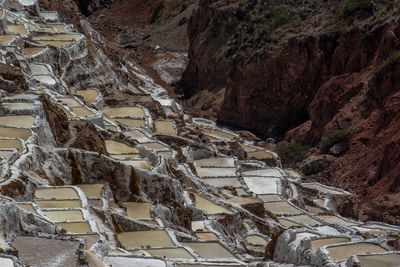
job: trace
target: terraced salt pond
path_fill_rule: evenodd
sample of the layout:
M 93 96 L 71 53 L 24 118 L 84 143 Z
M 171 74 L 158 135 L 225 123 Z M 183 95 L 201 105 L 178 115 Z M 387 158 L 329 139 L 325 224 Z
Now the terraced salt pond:
M 151 169 L 152 167 L 147 161 L 143 160 L 130 160 L 126 161 L 122 161 L 120 162 L 136 168 L 139 168 L 147 170 Z
M 102 196 L 101 191 L 102 193 L 102 188 L 105 186 L 102 184 L 80 184 L 82 185 L 77 185 L 85 194 L 88 198 L 101 198 Z
M 50 220 L 55 222 L 72 221 L 80 221 L 84 220 L 81 210 L 61 210 L 57 211 L 51 210 L 53 211 L 44 211 L 44 213 Z
M 263 150 L 258 150 L 260 151 L 248 152 L 248 156 L 252 158 L 259 159 L 257 160 L 270 159 L 274 159 L 275 157 L 274 155 L 268 152 Z
M 40 188 L 35 190 L 35 197 L 37 198 L 50 199 L 54 198 L 55 199 L 79 199 L 79 196 L 76 190 L 72 188 Z
M 257 177 L 245 177 L 243 178 L 248 187 L 253 193 L 258 194 L 279 194 L 278 190 L 281 184 L 281 182 L 279 178 L 275 178 Z
M 157 230 L 153 231 L 146 231 L 128 232 L 124 232 L 116 235 L 118 239 L 122 245 L 128 249 L 138 248 L 150 246 L 151 247 L 171 247 L 175 245 L 172 241 L 169 235 L 166 231 L 162 230 Z
M 196 168 L 196 171 L 198 175 L 200 178 L 209 177 L 236 177 L 236 168 Z
M 144 250 L 148 253 L 154 256 L 163 257 L 171 259 L 175 259 L 179 258 L 184 259 L 195 259 L 186 249 L 182 248 L 165 248 L 163 249 L 150 249 Z
M 153 205 L 152 203 L 148 203 L 130 202 L 124 202 L 123 204 L 126 209 L 127 214 L 129 218 L 136 219 L 152 219 L 150 212 L 150 210 Z
M 32 128 L 33 125 L 35 121 L 35 117 L 28 115 L 10 115 L 8 116 L 4 116 L 0 117 L 0 125 L 2 125 L 14 127 L 28 128 Z
M 317 253 L 316 252 L 320 247 L 333 244 L 345 243 L 351 241 L 347 238 L 337 237 L 339 238 L 329 238 L 313 240 L 311 242 L 311 249 L 313 253 Z
M 265 238 L 263 238 L 257 235 L 250 235 L 246 237 L 246 240 L 249 244 L 261 246 L 265 246 L 269 243 L 268 242 Z
M 337 261 L 341 261 L 346 260 L 352 255 L 359 254 L 382 253 L 387 251 L 386 250 L 379 246 L 375 244 L 369 243 L 354 243 L 354 244 L 331 246 L 327 247 L 329 254 L 330 259 Z
M 91 228 L 89 223 L 85 221 L 86 222 L 61 222 L 56 224 L 58 225 L 69 232 L 74 233 L 88 233 L 92 232 Z
M 138 150 L 123 143 L 111 140 L 107 140 L 105 141 L 107 152 L 111 154 L 139 154 L 139 150 Z
M 16 35 L 0 35 L 0 44 L 4 46 L 5 46 L 9 45 L 11 41 L 15 39 Z
M 138 119 L 120 118 L 114 118 L 113 120 L 118 123 L 126 127 L 144 127 L 145 125 L 145 121 L 142 119 Z
M 28 56 L 28 58 L 33 56 L 41 52 L 47 48 L 44 47 L 35 47 L 31 48 L 24 48 L 21 50 L 22 54 L 24 54 L 27 58 Z
M 81 208 L 81 201 L 79 200 L 34 200 L 34 201 L 41 209 L 52 208 Z
M 78 34 L 56 34 L 52 35 L 44 35 L 36 36 L 32 37 L 32 40 L 37 41 L 49 40 L 56 41 L 74 41 L 79 39 L 82 35 Z
M 154 122 L 155 128 L 155 132 L 163 134 L 172 135 L 176 135 L 176 131 L 174 127 L 174 125 L 172 121 L 156 121 Z
M 282 174 L 276 169 L 263 169 L 259 170 L 255 170 L 243 172 L 243 176 L 250 176 L 257 177 L 255 176 L 266 177 L 275 177 L 282 178 Z
M 96 100 L 99 95 L 100 94 L 96 91 L 98 90 L 90 89 L 88 90 L 77 90 L 77 92 L 76 94 L 82 97 L 86 103 L 92 103 Z
M 199 233 L 195 233 L 196 237 L 202 240 L 209 241 L 217 241 L 218 239 L 218 238 L 214 233 L 210 232 L 197 232 Z
M 136 140 L 140 143 L 149 143 L 153 141 L 140 131 L 138 130 L 130 130 L 132 131 L 124 132 L 125 135 L 130 137 Z
M 16 139 L 0 139 L 0 148 L 3 149 L 15 149 L 19 151 L 20 152 L 24 151 L 23 150 L 22 144 L 21 144 L 20 140 Z
M 83 117 L 88 117 L 96 115 L 95 113 L 94 113 L 88 109 L 84 107 L 74 107 L 72 108 L 71 108 L 74 113 L 78 116 Z
M 357 222 L 352 222 L 348 221 L 336 216 L 326 215 L 319 215 L 321 216 L 317 216 L 317 218 L 321 219 L 329 223 L 334 224 L 338 224 L 346 226 L 353 225 L 357 224 L 355 223 Z
M 201 197 L 198 195 L 194 193 L 191 194 L 194 195 L 196 203 L 196 207 L 205 211 L 209 214 L 223 214 L 221 213 L 229 214 L 233 214 L 232 212 L 218 205 L 217 205 L 210 201 Z
M 61 47 L 59 48 L 70 45 L 73 42 L 71 41 L 61 41 L 45 40 L 41 40 L 36 42 L 44 45 L 49 45 L 57 47 Z
M 15 239 L 12 244 L 18 251 L 18 256 L 22 263 L 27 265 L 40 266 L 65 267 L 66 266 L 78 266 L 78 252 L 80 244 L 78 241 L 68 241 L 53 239 L 35 237 L 25 236 L 20 236 Z
M 367 255 L 357 256 L 358 259 L 362 267 L 378 267 L 376 266 L 383 267 L 398 267 L 400 264 L 400 254 L 396 253 L 388 253 L 390 254 L 372 255 Z
M 242 186 L 238 178 L 204 178 L 206 179 L 202 179 L 202 181 L 217 188 L 221 188 L 230 186 L 236 188 L 241 188 Z
M 300 214 L 303 212 L 302 211 L 296 208 L 285 201 L 281 201 L 277 202 L 272 202 L 264 203 L 264 205 L 265 209 L 277 215 L 291 215 Z
M 10 32 L 14 34 L 26 35 L 27 33 L 27 32 L 24 25 L 22 24 L 11 24 L 7 25 L 7 28 L 6 28 L 8 32 Z
M 297 215 L 299 216 L 295 216 L 287 217 L 297 222 L 309 225 L 312 226 L 321 225 L 323 224 L 307 215 Z
M 61 101 L 69 107 L 71 108 L 76 107 L 81 107 L 81 105 L 76 99 L 69 97 L 65 97 L 67 98 L 60 98 L 59 100 Z
M 35 214 L 37 214 L 37 213 L 34 207 L 33 208 L 33 204 L 29 203 L 18 203 L 18 206 L 21 208 L 31 212 Z
M 181 242 L 182 245 L 190 248 L 194 250 L 201 258 L 206 259 L 212 259 L 231 258 L 235 258 L 235 256 L 229 251 L 224 247 L 217 242 L 207 242 L 203 243 L 187 242 Z
M 32 109 L 32 108 L 34 105 L 34 103 L 29 103 L 23 102 L 21 103 L 2 103 L 2 106 L 8 110 L 12 111 L 26 109 Z
M 222 167 L 231 168 L 235 167 L 235 160 L 232 158 L 205 158 L 207 159 L 203 159 L 194 161 L 195 168 L 196 167 Z
M 130 117 L 141 118 L 145 118 L 145 114 L 142 108 L 136 107 L 121 107 L 117 108 L 108 108 L 104 110 L 104 114 L 107 116 L 112 117 Z
M 287 228 L 298 227 L 302 227 L 302 225 L 292 222 L 292 221 L 281 218 L 281 219 L 278 220 L 280 224 L 284 225 L 283 226 Z

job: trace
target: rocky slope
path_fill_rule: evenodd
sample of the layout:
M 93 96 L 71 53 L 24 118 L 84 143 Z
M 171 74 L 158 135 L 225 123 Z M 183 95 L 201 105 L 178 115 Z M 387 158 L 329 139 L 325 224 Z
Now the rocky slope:
M 291 142 L 318 147 L 322 139 L 330 133 L 340 130 L 352 130 L 354 134 L 348 151 L 336 156 L 327 169 L 312 178 L 349 190 L 359 195 L 360 207 L 360 218 L 369 218 L 393 222 L 398 221 L 398 166 L 400 162 L 395 152 L 397 145 L 396 132 L 400 126 L 396 119 L 398 86 L 396 80 L 398 70 L 399 30 L 396 19 L 399 12 L 399 5 L 390 1 L 363 1 L 349 0 L 340 2 L 338 7 L 331 1 L 308 1 L 302 3 L 253 1 L 243 5 L 236 1 L 201 1 L 197 12 L 191 17 L 188 30 L 190 38 L 189 63 L 177 90 L 183 92 L 193 113 L 217 119 L 220 123 L 250 130 L 262 136 L 271 136 Z

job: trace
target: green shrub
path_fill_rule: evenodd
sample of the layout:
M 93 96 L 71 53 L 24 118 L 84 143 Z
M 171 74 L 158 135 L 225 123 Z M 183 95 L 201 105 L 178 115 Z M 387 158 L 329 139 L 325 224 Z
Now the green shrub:
M 374 73 L 375 75 L 383 72 L 392 68 L 399 63 L 400 63 L 400 51 L 397 51 L 395 52 L 380 64 L 376 67 Z
M 284 142 L 282 142 L 277 145 L 277 152 L 280 158 L 282 163 L 285 167 L 289 167 L 294 165 L 295 163 L 304 159 L 310 148 L 307 146 L 300 144 L 291 144 Z
M 354 130 L 352 129 L 348 129 L 344 130 L 340 130 L 332 132 L 331 132 L 321 139 L 320 150 L 323 153 L 328 153 L 330 148 L 335 145 L 344 142 L 348 145 L 349 145 L 350 141 L 354 134 Z

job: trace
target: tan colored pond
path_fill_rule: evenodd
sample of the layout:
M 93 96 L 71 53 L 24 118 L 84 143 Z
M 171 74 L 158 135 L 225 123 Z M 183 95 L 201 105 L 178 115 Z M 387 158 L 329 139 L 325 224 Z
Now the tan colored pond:
M 33 47 L 31 48 L 24 48 L 21 50 L 22 54 L 23 54 L 27 57 L 30 57 L 39 53 L 44 50 L 46 49 L 43 47 Z
M 100 198 L 102 197 L 101 193 L 104 186 L 103 184 L 82 184 L 76 186 L 78 187 L 85 193 L 86 197 L 91 198 Z
M 37 41 L 37 42 L 42 44 L 45 45 L 49 45 L 57 47 L 61 47 L 70 45 L 73 42 L 71 41 L 60 41 L 44 40 L 40 40 L 42 41 Z
M 7 26 L 7 31 L 15 34 L 26 35 L 27 33 L 27 32 L 24 25 L 22 24 L 10 24 L 8 25 Z
M 163 257 L 171 259 L 175 259 L 179 258 L 186 259 L 195 259 L 186 249 L 182 248 L 166 248 L 162 249 L 146 249 L 145 251 L 153 256 Z
M 29 203 L 18 203 L 18 206 L 21 208 L 31 212 L 34 214 L 38 214 L 37 213 L 34 207 L 33 208 L 33 204 Z
M 115 108 L 107 108 L 104 110 L 104 114 L 110 117 L 128 117 L 145 118 L 145 115 L 143 109 L 139 107 L 119 107 Z
M 266 240 L 267 239 L 261 237 L 257 235 L 248 235 L 246 238 L 246 240 L 249 244 L 261 246 L 265 246 L 270 242 Z
M 152 168 L 152 167 L 147 161 L 143 160 L 131 160 L 129 161 L 121 161 L 121 163 L 123 163 L 133 167 L 139 168 L 147 170 Z
M 33 24 L 29 23 L 25 23 L 26 26 L 27 24 L 28 29 L 31 31 L 39 31 L 40 29 L 40 28 Z M 21 19 L 20 21 L 22 21 Z
M 361 264 L 362 267 L 378 267 L 376 266 L 383 267 L 396 267 L 400 266 L 400 254 L 396 253 L 389 253 L 391 254 L 373 255 L 367 255 L 357 256 L 358 259 Z
M 57 225 L 58 225 L 69 232 L 74 233 L 88 233 L 92 232 L 91 228 L 89 223 L 85 221 L 86 222 L 73 222 L 57 223 Z
M 74 107 L 81 107 L 82 105 L 75 99 L 71 97 L 67 97 L 65 98 L 60 98 L 59 100 L 61 101 L 69 107 L 71 108 Z
M 90 90 L 77 90 L 77 92 L 76 94 L 82 97 L 86 103 L 92 103 L 96 100 L 99 95 L 99 94 L 96 90 L 92 89 L 88 89 Z
M 81 208 L 81 201 L 79 200 L 34 200 L 34 201 L 41 209 L 52 208 Z
M 120 118 L 115 118 L 114 121 L 126 127 L 144 127 L 145 125 L 145 121 L 142 119 L 138 119 Z
M 166 231 L 162 230 L 158 230 L 154 231 L 146 231 L 128 232 L 124 232 L 116 235 L 118 239 L 124 247 L 129 249 L 149 246 L 152 247 L 170 247 L 176 245 L 172 241 L 169 235 Z
M 12 149 L 14 148 L 20 152 L 24 151 L 23 150 L 22 144 L 21 144 L 20 140 L 16 139 L 0 139 L 0 149 Z
M 57 211 L 44 211 L 44 214 L 52 221 L 58 222 L 69 221 L 80 221 L 84 220 L 81 210 L 59 210 Z
M 112 157 L 118 159 L 138 159 L 140 157 L 138 153 L 134 153 L 136 154 L 113 154 Z
M 12 115 L 8 116 L 4 116 L 0 117 L 0 125 L 4 125 L 14 127 L 28 128 L 32 128 L 33 125 L 35 121 L 35 117 L 28 115 Z
M 248 156 L 253 158 L 261 160 L 264 159 L 274 159 L 275 157 L 274 155 L 268 152 L 263 150 L 259 150 L 259 151 L 252 152 L 248 152 Z
M 329 254 L 330 259 L 337 261 L 347 260 L 350 256 L 357 254 L 381 253 L 386 252 L 386 250 L 379 246 L 375 244 L 369 243 L 356 243 L 352 244 L 327 247 Z
M 345 226 L 354 225 L 357 223 L 347 221 L 343 219 L 336 216 L 326 215 L 319 215 L 321 216 L 317 216 L 317 218 L 321 219 L 329 223 L 334 224 L 344 225 Z
M 302 227 L 302 225 L 295 223 L 291 221 L 287 220 L 283 218 L 278 220 L 280 224 L 281 224 L 285 227 L 287 228 L 298 227 Z
M 162 156 L 168 157 L 171 158 L 173 154 L 172 153 L 171 151 L 158 151 L 157 153 Z
M 317 235 L 312 233 L 304 232 L 300 233 L 297 233 L 296 236 L 295 242 L 298 244 L 300 244 L 303 239 L 312 237 L 316 237 Z
M 204 128 L 199 128 L 201 129 L 205 132 L 216 137 L 226 138 L 227 139 L 231 139 L 235 137 L 234 135 L 226 132 L 212 129 Z
M 35 192 L 35 196 L 36 198 L 49 199 L 79 199 L 79 196 L 76 190 L 72 188 L 37 188 Z
M 52 33 L 56 32 L 56 30 L 52 27 L 42 27 L 42 31 L 43 30 L 47 32 Z
M 235 163 L 234 158 L 208 158 L 204 159 L 196 160 L 194 163 L 195 167 L 223 167 L 230 168 L 235 167 Z
M 302 211 L 292 206 L 288 203 L 285 201 L 281 201 L 279 202 L 272 202 L 264 203 L 264 205 L 265 209 L 277 215 L 291 215 L 300 214 L 303 212 Z
M 190 248 L 194 250 L 201 258 L 206 259 L 228 258 L 235 258 L 235 256 L 225 248 L 217 242 L 198 243 L 190 242 L 181 242 L 182 245 Z
M 140 143 L 143 143 L 149 142 L 153 141 L 140 131 L 138 130 L 132 130 L 130 131 L 124 132 L 124 135 L 128 136 L 136 140 Z
M 140 152 L 135 148 L 131 147 L 123 143 L 111 140 L 107 140 L 105 141 L 107 152 L 111 154 L 137 154 Z
M 17 36 L 15 35 L 0 35 L 0 43 L 4 46 L 10 45 L 8 44 Z
M 103 203 L 101 199 L 88 199 L 88 205 L 93 206 L 91 207 L 95 207 L 102 208 L 103 207 Z
M 292 216 L 288 218 L 295 220 L 297 222 L 309 225 L 311 226 L 322 225 L 320 222 L 307 215 L 300 215 L 296 216 Z
M 148 203 L 130 202 L 124 202 L 123 204 L 126 209 L 127 214 L 129 218 L 136 219 L 152 219 L 150 212 L 150 210 L 153 205 L 152 203 Z
M 239 180 L 238 178 L 206 178 L 201 180 L 205 181 L 204 182 L 217 188 L 222 188 L 230 186 L 235 188 L 239 188 L 243 186 L 242 185 Z
M 64 34 L 45 35 L 35 36 L 31 38 L 35 41 L 49 40 L 56 41 L 66 41 L 77 40 L 82 36 L 79 34 L 68 34 L 66 33 Z
M 313 240 L 311 242 L 311 248 L 313 253 L 317 253 L 316 252 L 320 247 L 328 245 L 342 243 L 348 242 L 351 241 L 347 238 L 344 238 L 340 237 L 338 238 L 328 238 Z
M 218 238 L 214 233 L 210 232 L 199 232 L 195 233 L 196 237 L 202 240 L 209 241 L 214 241 L 218 240 Z
M 172 135 L 176 135 L 176 131 L 174 127 L 173 126 L 173 122 L 171 121 L 156 121 L 154 122 L 155 128 L 155 132 L 163 134 Z
M 65 32 L 65 25 L 63 24 L 54 24 L 50 25 L 52 26 L 59 32 Z
M 96 114 L 84 107 L 74 107 L 72 108 L 71 108 L 74 113 L 78 116 L 83 117 L 87 117 L 96 115 Z
M 196 171 L 198 175 L 200 178 L 207 177 L 236 177 L 236 168 L 196 168 Z
M 219 214 L 223 213 L 228 214 L 233 214 L 232 212 L 218 205 L 217 205 L 210 201 L 201 197 L 195 193 L 191 193 L 194 195 L 196 203 L 196 207 L 205 211 L 209 214 Z

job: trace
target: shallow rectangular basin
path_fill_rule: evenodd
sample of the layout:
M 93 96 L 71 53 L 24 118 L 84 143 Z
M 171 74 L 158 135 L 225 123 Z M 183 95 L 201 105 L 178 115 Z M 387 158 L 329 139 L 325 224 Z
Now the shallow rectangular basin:
M 160 230 L 153 231 L 147 231 L 125 232 L 116 235 L 118 239 L 123 246 L 129 249 L 135 248 L 148 247 L 146 246 L 155 247 L 170 247 L 176 245 L 172 241 L 169 235 L 166 231 Z
M 20 140 L 16 139 L 0 139 L 0 149 L 13 149 L 13 148 L 19 151 L 20 152 L 24 151 L 23 150 L 22 144 L 21 144 Z
M 145 118 L 145 114 L 142 108 L 138 107 L 119 107 L 115 108 L 108 108 L 104 110 L 104 114 L 107 116 L 112 117 L 130 117 L 141 118 Z
M 11 115 L 9 116 L 1 116 L 0 119 L 0 125 L 4 125 L 14 127 L 28 128 L 32 128 L 33 125 L 35 121 L 35 117 L 34 117 L 30 115 Z
M 195 168 L 196 167 L 223 167 L 228 168 L 235 167 L 235 162 L 234 158 L 205 158 L 207 159 L 203 159 L 194 161 Z
M 74 107 L 72 108 L 71 108 L 74 113 L 78 116 L 83 117 L 87 117 L 97 115 L 88 109 L 84 107 Z
M 201 258 L 206 259 L 211 259 L 230 258 L 235 258 L 235 256 L 223 246 L 216 242 L 197 243 L 193 242 L 181 242 L 182 245 L 190 248 L 194 250 Z
M 52 221 L 56 222 L 71 221 L 80 221 L 84 220 L 81 210 L 60 210 L 52 211 L 54 210 L 50 211 L 44 211 L 45 215 Z
M 81 201 L 79 200 L 34 200 L 34 201 L 41 209 L 54 208 L 81 208 Z
M 77 92 L 76 94 L 82 97 L 86 103 L 91 103 L 95 101 L 99 95 L 100 94 L 96 91 L 98 90 L 90 89 L 88 90 L 77 90 Z
M 104 186 L 104 184 L 82 184 L 80 185 L 75 185 L 78 187 L 83 191 L 88 198 L 100 198 L 102 197 L 101 193 L 102 189 Z
M 174 127 L 173 126 L 173 122 L 171 121 L 155 121 L 154 123 L 155 127 L 155 131 L 158 133 L 160 133 L 170 135 L 176 135 L 176 131 Z
M 198 175 L 200 178 L 209 177 L 236 177 L 236 168 L 206 168 L 202 167 L 204 168 L 196 168 L 196 171 Z
M 152 219 L 152 217 L 150 213 L 150 210 L 153 205 L 152 203 L 148 203 L 130 202 L 124 202 L 123 204 L 126 209 L 127 214 L 129 218 L 136 219 Z
M 154 256 L 163 257 L 171 259 L 179 259 L 177 258 L 186 259 L 195 259 L 186 249 L 182 248 L 165 248 L 163 249 L 146 249 L 145 251 L 150 254 Z
M 113 120 L 118 123 L 126 127 L 144 127 L 145 125 L 145 121 L 142 119 L 138 119 L 120 118 L 114 118 Z
M 66 187 L 67 188 L 40 188 L 36 189 L 35 193 L 35 197 L 37 198 L 48 199 L 79 199 L 79 195 L 75 189 Z
M 206 178 L 201 180 L 205 181 L 204 182 L 217 188 L 221 188 L 230 186 L 233 187 L 237 188 L 242 187 L 242 185 L 239 180 L 238 178 Z
M 245 177 L 243 178 L 248 187 L 253 193 L 258 194 L 278 194 L 278 188 L 279 190 L 281 184 L 281 180 L 278 178 L 258 177 Z
M 311 248 L 313 253 L 317 253 L 316 252 L 320 247 L 333 244 L 345 243 L 349 241 L 349 239 L 347 238 L 340 237 L 336 238 L 328 238 L 313 240 L 311 242 Z
M 224 214 L 222 213 L 229 214 L 233 214 L 232 212 L 218 205 L 217 205 L 210 201 L 201 197 L 198 195 L 194 193 L 193 193 L 196 203 L 196 207 L 205 211 L 209 214 Z
M 131 147 L 123 143 L 112 140 L 107 140 L 105 141 L 107 152 L 111 154 L 137 154 L 140 152 L 135 148 Z
M 276 214 L 277 215 L 292 215 L 304 213 L 302 211 L 296 208 L 285 201 L 281 201 L 279 202 L 268 202 L 264 203 L 264 208 L 272 213 Z
M 74 233 L 88 233 L 92 232 L 90 225 L 87 221 L 83 221 L 85 222 L 61 222 L 56 224 L 58 225 L 69 232 Z
M 335 246 L 331 246 L 327 247 L 329 254 L 330 259 L 337 261 L 341 261 L 345 260 L 349 257 L 356 254 L 382 253 L 387 251 L 378 245 L 370 243 L 354 243 L 352 244 L 343 245 Z

